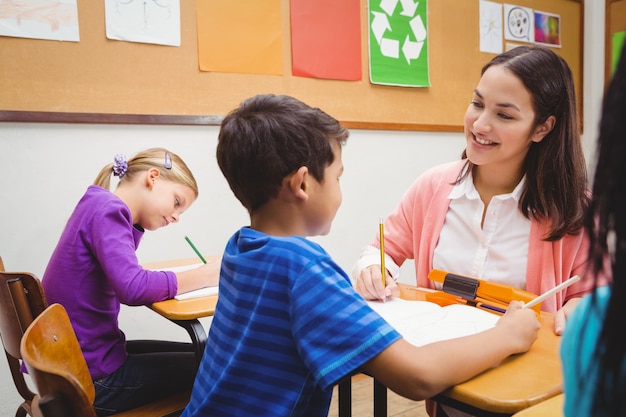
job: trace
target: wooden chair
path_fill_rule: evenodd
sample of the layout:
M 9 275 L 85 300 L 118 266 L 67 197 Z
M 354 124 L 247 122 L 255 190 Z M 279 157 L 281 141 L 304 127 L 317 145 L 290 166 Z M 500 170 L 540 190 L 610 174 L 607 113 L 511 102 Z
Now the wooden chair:
M 45 417 L 96 417 L 93 405 L 95 389 L 80 347 L 65 308 L 59 304 L 51 304 L 46 310 L 36 317 L 23 336 L 21 344 L 22 357 L 40 395 L 37 413 Z M 169 396 L 163 399 L 131 410 L 116 414 L 115 417 L 152 416 L 178 416 L 189 401 L 190 391 Z
M 547 400 L 541 402 L 514 414 L 513 417 L 556 417 L 563 416 L 564 394 L 562 393 Z
M 23 334 L 34 318 L 46 308 L 47 304 L 40 280 L 32 274 L 20 272 L 0 272 L 0 334 L 14 384 L 23 401 L 18 407 L 15 417 L 23 417 L 28 414 L 32 416 L 31 409 L 31 403 L 36 394 L 31 391 L 21 370 L 21 363 L 20 342 Z

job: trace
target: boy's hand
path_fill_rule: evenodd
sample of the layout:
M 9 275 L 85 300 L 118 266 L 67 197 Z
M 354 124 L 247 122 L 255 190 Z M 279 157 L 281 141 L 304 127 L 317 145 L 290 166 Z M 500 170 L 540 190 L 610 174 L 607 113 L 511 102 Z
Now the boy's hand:
M 517 353 L 526 352 L 537 338 L 540 324 L 535 311 L 531 309 L 522 309 L 523 303 L 519 301 L 511 301 L 507 310 L 497 323 L 497 326 L 510 326 L 511 341 L 516 347 Z

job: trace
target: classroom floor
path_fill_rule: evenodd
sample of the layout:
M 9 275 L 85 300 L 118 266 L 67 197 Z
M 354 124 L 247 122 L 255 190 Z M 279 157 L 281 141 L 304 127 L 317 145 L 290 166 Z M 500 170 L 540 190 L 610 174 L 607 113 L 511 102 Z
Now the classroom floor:
M 354 376 L 352 380 L 352 417 L 369 417 L 373 416 L 373 379 L 363 374 L 359 374 Z M 387 417 L 428 417 L 424 405 L 424 401 L 413 401 L 400 396 L 389 390 L 387 392 L 387 399 L 388 403 L 387 412 Z M 335 387 L 333 393 L 330 409 L 328 417 L 338 417 L 337 387 Z

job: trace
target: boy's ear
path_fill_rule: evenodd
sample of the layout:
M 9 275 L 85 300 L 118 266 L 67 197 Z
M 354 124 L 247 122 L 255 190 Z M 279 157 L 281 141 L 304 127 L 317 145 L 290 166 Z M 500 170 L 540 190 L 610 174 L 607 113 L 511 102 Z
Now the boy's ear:
M 288 181 L 289 188 L 292 193 L 296 198 L 304 200 L 308 199 L 307 188 L 307 182 L 309 178 L 308 172 L 308 168 L 306 166 L 302 166 L 296 171 L 292 174 Z

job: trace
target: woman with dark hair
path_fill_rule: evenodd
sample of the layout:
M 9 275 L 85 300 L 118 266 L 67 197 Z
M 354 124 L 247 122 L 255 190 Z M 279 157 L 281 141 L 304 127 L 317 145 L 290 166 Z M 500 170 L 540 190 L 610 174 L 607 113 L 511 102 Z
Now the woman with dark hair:
M 496 56 L 484 66 L 464 118 L 466 146 L 461 159 L 432 168 L 421 175 L 407 191 L 394 211 L 384 221 L 384 240 L 386 276 L 384 287 L 381 274 L 380 241 L 378 236 L 364 249 L 352 272 L 356 290 L 368 300 L 381 300 L 398 294 L 397 280 L 401 266 L 406 259 L 415 259 L 416 285 L 423 287 L 435 287 L 427 277 L 432 268 L 499 283 L 540 295 L 577 274 L 584 279 L 542 302 L 541 309 L 555 314 L 555 334 L 561 334 L 566 320 L 582 297 L 591 290 L 592 282 L 584 278 L 588 254 L 588 240 L 584 232 L 583 221 L 589 198 L 585 160 L 580 139 L 572 72 L 565 60 L 548 48 L 537 46 L 520 46 Z

